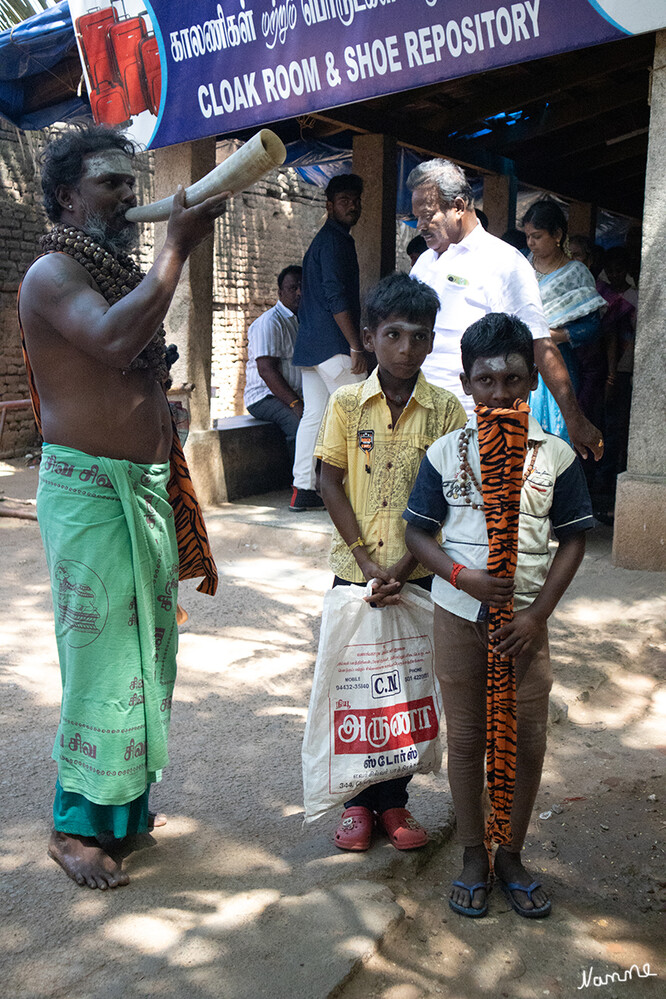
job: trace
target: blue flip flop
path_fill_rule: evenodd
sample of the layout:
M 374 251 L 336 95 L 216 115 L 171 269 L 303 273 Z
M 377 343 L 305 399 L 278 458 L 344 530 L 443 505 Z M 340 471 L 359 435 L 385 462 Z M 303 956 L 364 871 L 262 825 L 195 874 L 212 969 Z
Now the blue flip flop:
M 456 902 L 449 898 L 449 906 L 455 912 L 461 915 L 472 918 L 479 918 L 485 916 L 488 911 L 488 907 L 487 900 L 483 907 L 479 908 L 475 908 L 471 906 L 464 906 Z M 473 901 L 474 892 L 480 888 L 484 888 L 488 894 L 489 890 L 488 882 L 480 881 L 473 885 L 468 885 L 458 880 L 452 882 L 452 886 L 460 887 L 466 890 L 470 893 L 470 900 Z
M 551 910 L 551 902 L 549 899 L 543 906 L 530 909 L 523 908 L 515 899 L 512 893 L 514 891 L 519 891 L 526 894 L 530 902 L 532 902 L 532 894 L 536 889 L 542 887 L 540 882 L 534 881 L 529 887 L 516 883 L 507 883 L 498 878 L 496 880 L 514 910 L 522 917 L 530 919 L 536 919 L 543 918 L 549 915 Z

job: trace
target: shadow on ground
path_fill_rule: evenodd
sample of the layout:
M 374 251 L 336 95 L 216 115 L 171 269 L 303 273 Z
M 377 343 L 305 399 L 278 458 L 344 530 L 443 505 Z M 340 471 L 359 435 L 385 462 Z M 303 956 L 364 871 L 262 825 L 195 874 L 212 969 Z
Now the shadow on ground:
M 576 954 L 575 976 L 582 960 L 597 960 L 612 941 L 652 962 L 654 949 L 641 927 L 653 912 L 639 913 L 632 898 L 610 905 L 600 879 L 577 888 L 588 864 L 566 853 L 575 802 L 563 803 L 564 812 L 535 826 L 529 854 L 554 879 L 566 918 L 516 930 L 514 914 L 499 909 L 493 916 L 504 943 L 488 941 L 489 920 L 449 928 L 445 895 L 454 854 L 436 849 L 450 831 L 450 804 L 444 775 L 415 778 L 412 809 L 433 832 L 434 845 L 419 855 L 400 855 L 381 838 L 367 855 L 341 854 L 331 844 L 335 815 L 303 830 L 300 753 L 317 643 L 322 594 L 331 582 L 326 563 L 328 532 L 325 514 L 281 515 L 287 495 L 221 507 L 207 518 L 221 576 L 220 596 L 212 600 L 185 583 L 179 597 L 191 616 L 182 633 L 170 747 L 172 762 L 151 800 L 170 820 L 125 861 L 133 884 L 107 894 L 77 888 L 45 855 L 55 769 L 49 757 L 58 716 L 59 674 L 52 630 L 50 592 L 36 523 L 1 520 L 3 551 L 0 681 L 4 759 L 1 784 L 2 878 L 7 917 L 0 928 L 4 988 L 11 999 L 107 999 L 147 995 L 169 999 L 288 999 L 324 999 L 390 927 L 376 968 L 366 967 L 365 995 L 404 999 L 438 994 L 447 982 L 447 997 L 571 995 L 521 974 L 525 947 L 542 938 L 557 954 Z M 554 659 L 561 720 L 554 726 L 539 812 L 569 797 L 601 797 L 601 779 L 630 774 L 646 783 L 656 768 L 658 678 L 663 652 L 661 579 L 610 568 L 607 537 L 593 543 L 582 572 L 552 624 Z M 618 820 L 605 832 L 590 827 L 589 850 L 621 861 L 628 818 L 617 800 Z M 449 931 L 446 942 L 437 942 L 431 919 Z M 647 886 L 641 858 L 634 877 Z M 605 792 L 620 794 L 622 787 L 605 784 Z M 382 961 L 394 977 L 384 984 Z M 417 870 L 429 861 L 425 879 Z

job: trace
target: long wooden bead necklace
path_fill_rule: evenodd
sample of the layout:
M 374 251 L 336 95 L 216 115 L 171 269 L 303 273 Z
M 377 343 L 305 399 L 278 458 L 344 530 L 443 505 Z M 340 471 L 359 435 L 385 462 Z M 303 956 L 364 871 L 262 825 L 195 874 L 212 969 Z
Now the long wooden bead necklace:
M 112 254 L 79 228 L 58 223 L 40 239 L 44 253 L 59 252 L 69 255 L 85 268 L 93 279 L 109 305 L 114 305 L 138 286 L 143 279 L 144 275 L 132 257 L 122 252 Z M 145 370 L 151 373 L 157 382 L 163 383 L 168 376 L 169 370 L 166 359 L 165 333 L 163 323 L 143 350 L 127 365 L 126 370 Z
M 469 443 L 473 432 L 471 428 L 462 430 L 458 442 L 458 455 L 460 466 L 459 475 L 454 479 L 445 495 L 447 499 L 461 500 L 473 509 L 483 511 L 483 502 L 477 502 L 472 498 L 476 489 L 477 496 L 482 496 L 482 490 L 469 463 L 468 456 Z M 534 468 L 538 451 L 543 441 L 530 441 L 532 448 L 529 464 L 522 477 L 521 487 L 526 482 Z

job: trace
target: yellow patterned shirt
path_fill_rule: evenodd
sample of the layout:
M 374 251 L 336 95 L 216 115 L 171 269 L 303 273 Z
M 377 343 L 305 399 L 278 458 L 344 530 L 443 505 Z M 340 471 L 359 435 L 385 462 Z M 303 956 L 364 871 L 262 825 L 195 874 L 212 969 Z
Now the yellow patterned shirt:
M 405 522 L 402 517 L 422 459 L 429 446 L 441 436 L 465 425 L 466 417 L 462 405 L 452 393 L 429 384 L 420 372 L 411 397 L 395 425 L 375 369 L 366 381 L 342 387 L 331 396 L 320 431 L 314 456 L 335 467 L 345 469 L 344 488 L 355 514 L 370 557 L 383 569 L 393 565 L 405 555 Z M 365 581 L 354 556 L 334 527 L 329 564 L 336 576 L 361 585 Z M 430 574 L 419 564 L 408 578 L 415 579 Z

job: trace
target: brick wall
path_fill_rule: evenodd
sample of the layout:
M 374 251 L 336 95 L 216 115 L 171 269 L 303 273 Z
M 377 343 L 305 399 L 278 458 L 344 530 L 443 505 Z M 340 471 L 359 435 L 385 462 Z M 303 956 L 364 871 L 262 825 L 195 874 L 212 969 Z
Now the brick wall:
M 21 278 L 28 264 L 36 254 L 37 241 L 43 229 L 43 215 L 36 190 L 37 157 L 41 147 L 33 132 L 31 136 L 21 133 L 0 119 L 0 240 L 2 247 L 0 258 L 0 400 L 25 399 L 28 395 L 16 318 L 16 295 Z M 31 410 L 8 410 L 0 444 L 0 458 L 22 454 L 36 443 L 37 435 Z
M 303 255 L 325 219 L 325 197 L 323 189 L 305 183 L 294 169 L 283 168 L 274 171 L 250 190 L 232 200 L 216 231 L 214 284 L 212 382 L 214 396 L 211 401 L 211 419 L 244 413 L 243 397 L 247 356 L 247 329 L 260 314 L 275 304 L 277 296 L 277 276 L 282 268 L 290 264 L 302 264 Z M 403 250 L 416 231 L 398 222 L 396 229 L 396 267 L 407 271 L 411 263 Z M 240 143 L 228 142 L 233 151 Z
M 0 400 L 28 399 L 28 387 L 22 358 L 16 312 L 16 294 L 22 277 L 35 256 L 39 254 L 39 238 L 49 225 L 41 204 L 41 187 L 39 177 L 39 157 L 50 131 L 21 132 L 4 120 L 0 119 L 0 271 Z M 30 409 L 24 410 L 8 410 L 0 443 L 0 458 L 20 457 L 40 442 Z M 139 200 L 152 199 L 152 157 L 149 152 L 137 157 Z M 142 226 L 141 241 L 138 257 L 144 269 L 149 267 L 153 256 L 153 240 L 152 227 Z
M 212 419 L 244 413 L 243 398 L 247 352 L 247 329 L 254 319 L 273 305 L 277 298 L 277 274 L 288 264 L 301 264 L 303 256 L 325 217 L 325 198 L 322 190 L 302 181 L 294 169 L 282 168 L 274 171 L 248 191 L 232 199 L 216 230 L 213 315 L 212 384 L 216 395 L 211 401 Z M 239 143 L 228 143 L 235 149 Z

